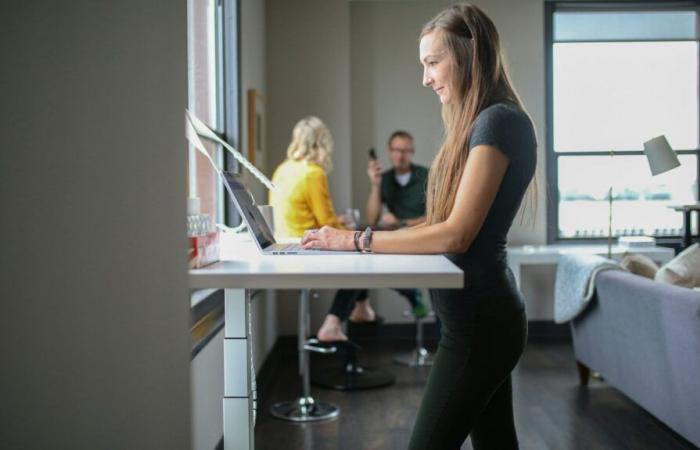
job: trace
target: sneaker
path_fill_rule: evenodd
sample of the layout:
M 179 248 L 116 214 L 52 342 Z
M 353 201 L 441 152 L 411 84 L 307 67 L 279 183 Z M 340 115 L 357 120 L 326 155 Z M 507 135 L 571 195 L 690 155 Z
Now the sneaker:
M 429 312 L 428 308 L 425 304 L 422 299 L 422 293 L 420 290 L 416 290 L 415 304 L 412 308 L 412 313 L 414 317 L 419 319 L 423 318 L 427 316 Z

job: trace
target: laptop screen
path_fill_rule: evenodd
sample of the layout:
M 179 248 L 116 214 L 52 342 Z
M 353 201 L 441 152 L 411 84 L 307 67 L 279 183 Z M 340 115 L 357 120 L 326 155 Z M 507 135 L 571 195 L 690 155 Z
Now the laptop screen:
M 275 243 L 273 234 L 264 219 L 258 208 L 254 205 L 252 197 L 245 187 L 239 182 L 229 172 L 224 174 L 230 193 L 249 229 L 258 243 L 262 250 Z

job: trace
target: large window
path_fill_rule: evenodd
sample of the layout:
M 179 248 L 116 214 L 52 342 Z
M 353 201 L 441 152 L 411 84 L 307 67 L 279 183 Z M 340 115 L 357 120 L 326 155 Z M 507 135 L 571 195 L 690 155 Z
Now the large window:
M 222 138 L 236 147 L 239 134 L 238 107 L 239 103 L 237 29 L 238 6 L 236 0 L 188 0 L 188 109 L 204 122 L 215 130 Z M 188 184 L 189 196 L 199 198 L 201 203 L 200 212 L 209 215 L 214 223 L 230 222 L 227 218 L 227 208 L 222 184 L 207 159 L 190 144 L 188 159 Z M 219 168 L 225 169 L 234 167 L 221 146 L 206 140 L 202 141 Z
M 616 4 L 547 2 L 548 80 L 548 183 L 550 188 L 549 219 L 549 240 L 605 237 L 608 233 L 608 201 L 612 187 L 613 207 L 613 235 L 654 235 L 658 237 L 681 235 L 682 215 L 668 206 L 696 202 L 698 198 L 698 171 L 699 123 L 697 3 L 673 3 L 673 8 L 663 7 L 663 3 L 626 3 Z M 652 178 L 643 153 L 643 142 L 663 133 L 679 156 L 682 167 Z

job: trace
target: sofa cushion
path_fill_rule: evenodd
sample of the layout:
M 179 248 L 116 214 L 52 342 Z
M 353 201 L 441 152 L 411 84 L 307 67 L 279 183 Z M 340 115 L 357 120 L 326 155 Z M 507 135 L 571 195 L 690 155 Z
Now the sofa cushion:
M 686 287 L 691 288 L 700 286 L 700 247 L 697 242 L 681 252 L 673 259 L 659 269 L 655 276 L 655 280 Z
M 659 267 L 654 261 L 645 255 L 633 253 L 625 253 L 621 261 L 620 265 L 630 272 L 653 280 Z

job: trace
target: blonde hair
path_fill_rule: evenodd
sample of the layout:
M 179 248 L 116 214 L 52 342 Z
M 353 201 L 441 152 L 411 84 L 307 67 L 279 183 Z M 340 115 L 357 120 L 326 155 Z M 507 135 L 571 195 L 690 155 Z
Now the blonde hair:
M 497 30 L 488 16 L 476 6 L 464 3 L 451 6 L 439 13 L 422 28 L 421 37 L 434 32 L 436 37 L 441 40 L 452 60 L 453 100 L 442 106 L 442 116 L 446 133 L 440 149 L 432 164 L 428 180 L 426 199 L 427 224 L 444 222 L 452 211 L 456 195 L 456 189 L 465 166 L 469 151 L 468 144 L 475 119 L 480 112 L 491 104 L 501 101 L 510 101 L 524 111 L 522 104 L 508 76 Z M 536 182 L 533 176 L 534 189 L 529 189 L 536 200 Z
M 304 161 L 316 163 L 322 167 L 325 172 L 330 172 L 332 168 L 331 154 L 334 146 L 334 142 L 329 129 L 319 118 L 313 116 L 309 116 L 300 120 L 295 126 L 292 133 L 292 139 L 287 150 L 287 155 L 289 159 L 296 161 Z

